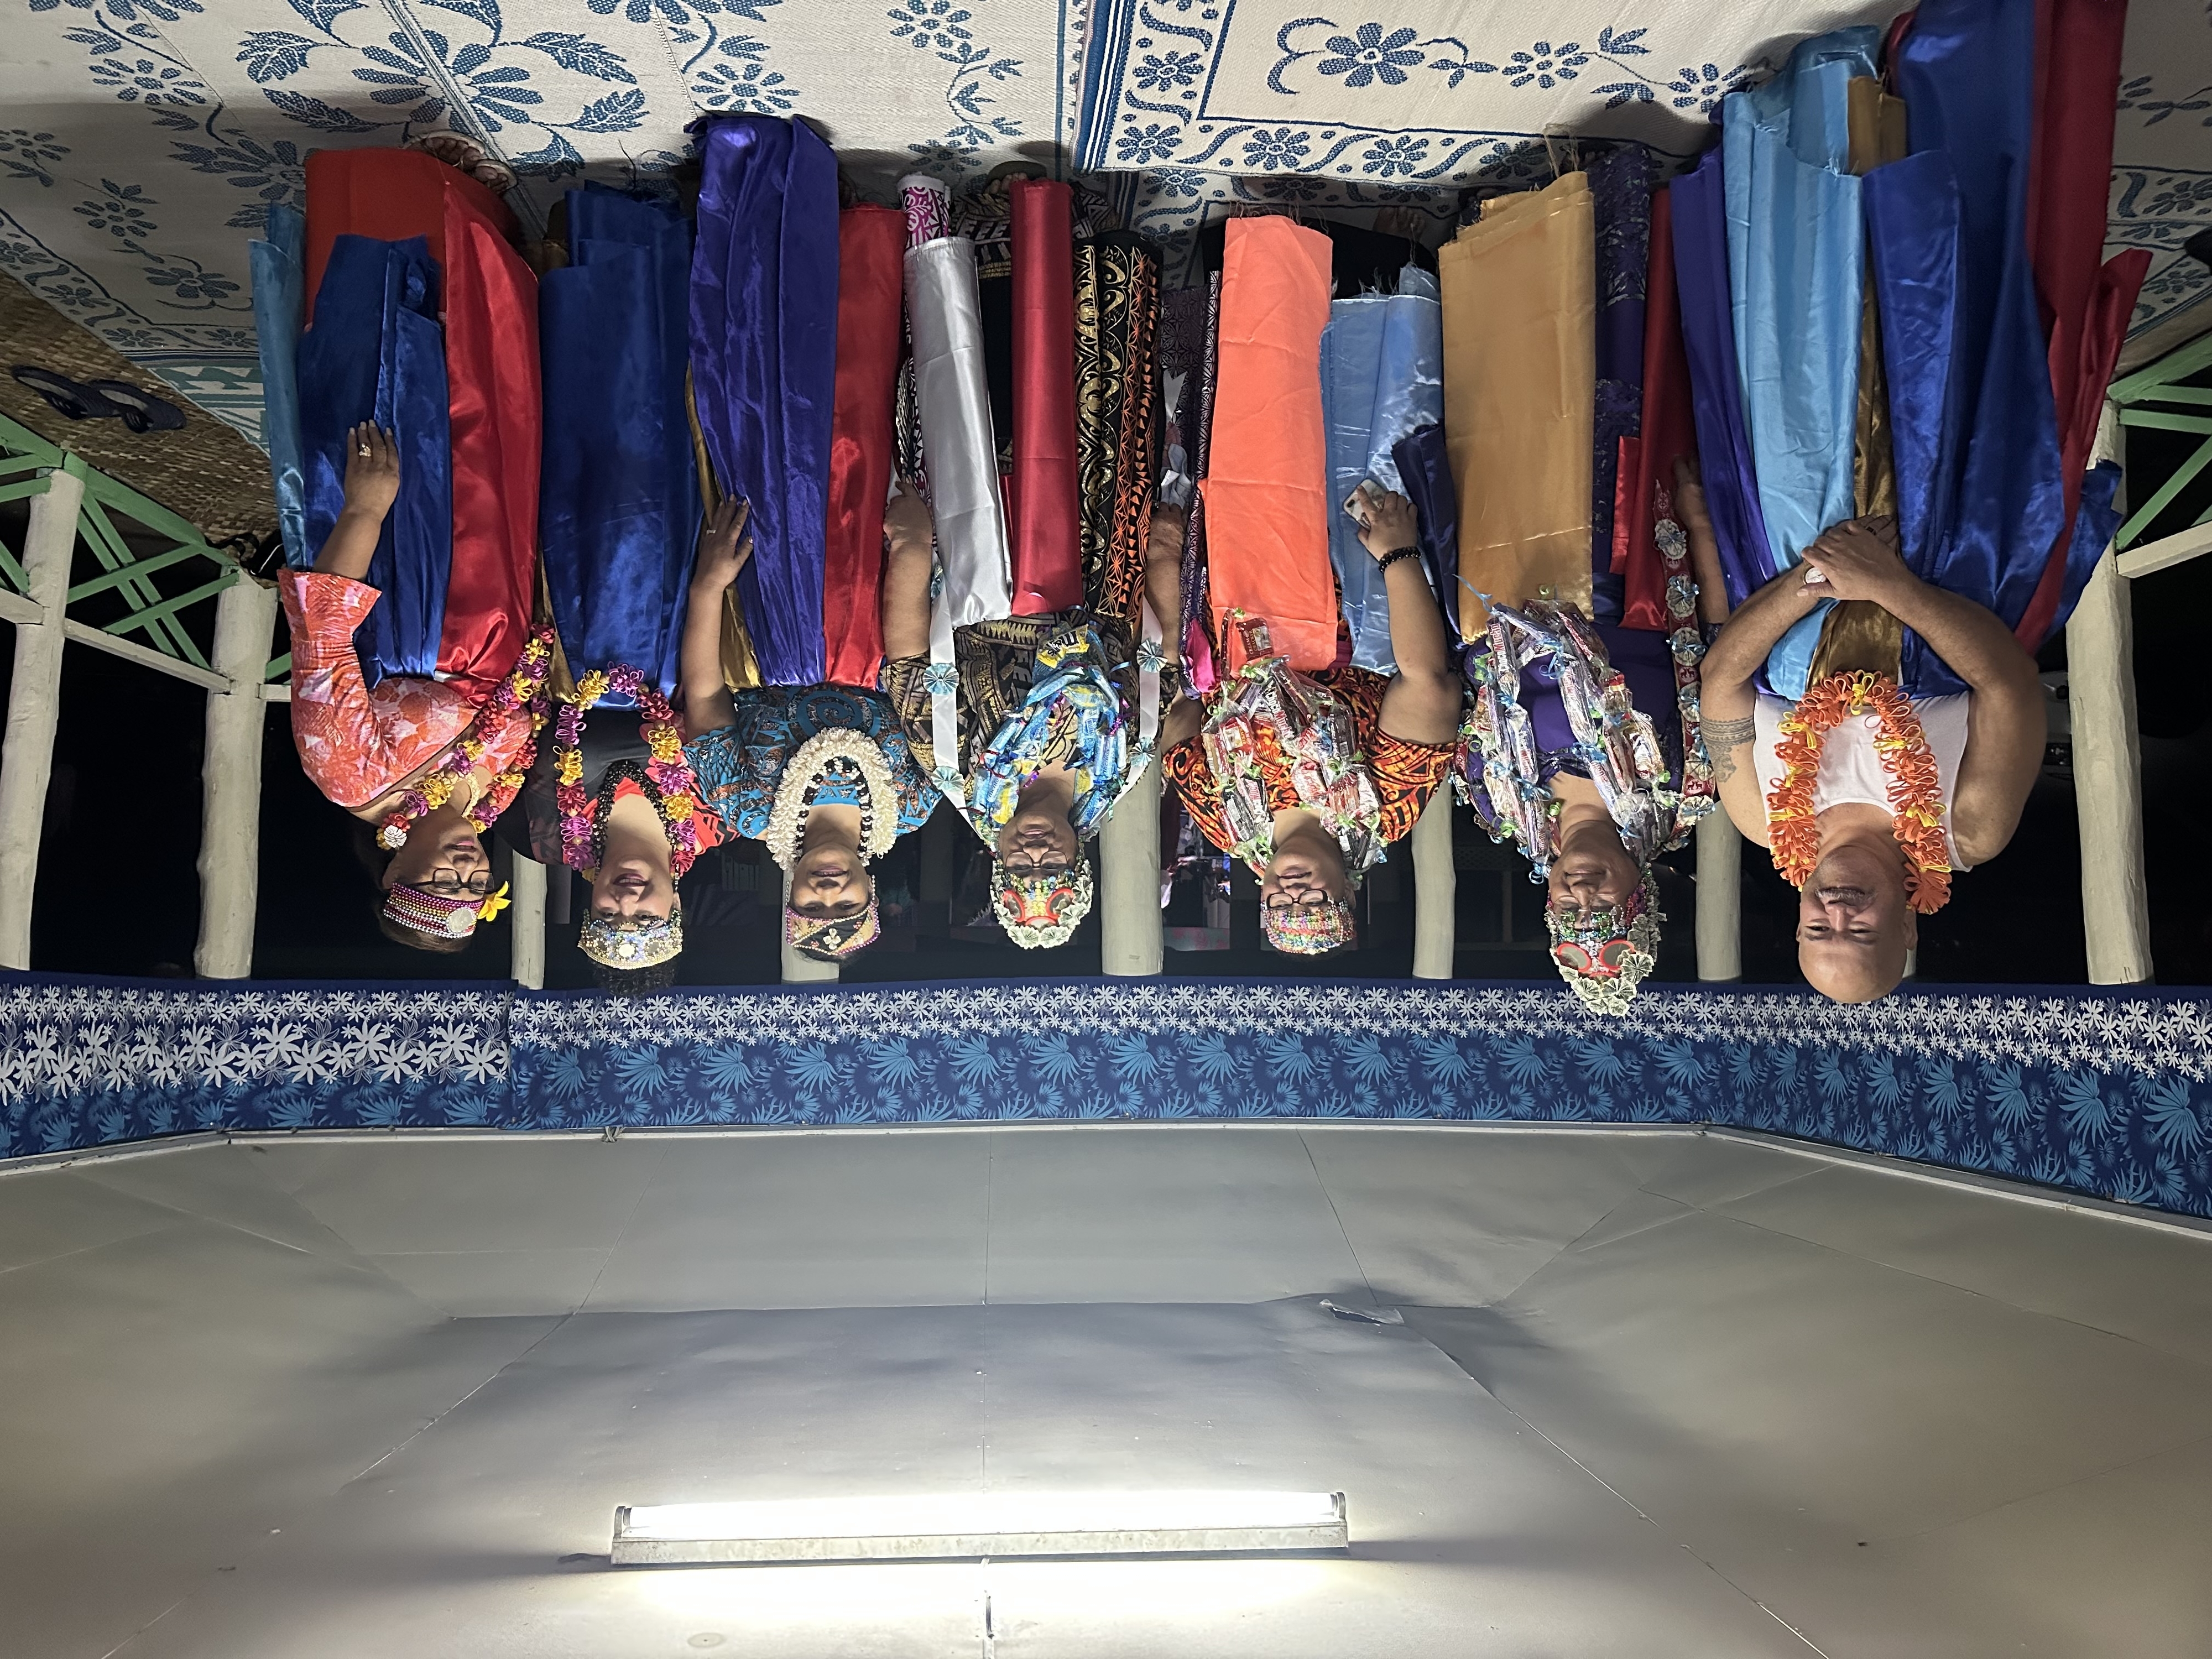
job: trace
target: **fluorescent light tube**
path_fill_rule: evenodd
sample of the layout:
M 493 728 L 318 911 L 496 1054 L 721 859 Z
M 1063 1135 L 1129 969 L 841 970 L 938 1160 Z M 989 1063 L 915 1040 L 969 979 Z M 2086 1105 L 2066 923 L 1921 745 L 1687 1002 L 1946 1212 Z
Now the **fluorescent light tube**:
M 1069 1556 L 1227 1553 L 1346 1549 L 1348 1541 L 1344 1494 L 1267 1492 L 1156 1491 L 1095 1492 L 1027 1492 L 623 1506 L 617 1509 L 611 1559 L 615 1565 L 873 1561 Z

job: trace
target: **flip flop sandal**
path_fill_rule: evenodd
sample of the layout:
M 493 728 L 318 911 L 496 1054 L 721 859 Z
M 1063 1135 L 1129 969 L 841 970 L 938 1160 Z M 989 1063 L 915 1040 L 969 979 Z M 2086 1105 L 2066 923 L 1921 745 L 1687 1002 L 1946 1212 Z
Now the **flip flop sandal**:
M 40 395 L 57 411 L 75 421 L 121 416 L 123 410 L 101 395 L 96 389 L 34 365 L 17 364 L 9 370 L 14 379 Z
M 187 424 L 184 412 L 175 405 L 129 384 L 112 380 L 98 380 L 88 383 L 90 389 L 111 403 L 133 434 L 180 429 Z

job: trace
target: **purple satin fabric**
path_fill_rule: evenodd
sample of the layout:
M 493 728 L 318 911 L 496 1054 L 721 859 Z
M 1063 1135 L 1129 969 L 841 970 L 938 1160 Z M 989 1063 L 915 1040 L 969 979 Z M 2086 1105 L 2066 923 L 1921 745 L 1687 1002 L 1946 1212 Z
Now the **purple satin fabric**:
M 1670 185 L 1674 257 L 1685 347 L 1689 367 L 1701 476 L 1731 607 L 1741 605 L 1776 574 L 1759 501 L 1733 332 L 1721 149 L 1717 148 Z
M 1392 446 L 1392 457 L 1406 493 L 1416 510 L 1419 544 L 1444 621 L 1449 647 L 1455 650 L 1460 646 L 1456 535 L 1457 503 L 1455 482 L 1449 467 L 1444 430 L 1439 423 L 1419 428 Z
M 1595 626 L 1612 663 L 1626 681 L 1635 708 L 1652 720 L 1662 752 L 1678 786 L 1680 780 L 1680 717 L 1668 639 L 1665 634 L 1599 623 Z M 1530 718 L 1547 780 L 1563 769 L 1561 762 L 1576 748 L 1577 740 L 1559 693 L 1553 661 L 1548 656 L 1523 667 L 1522 699 Z M 1469 648 L 1468 661 L 1487 652 L 1486 641 Z
M 779 686 L 817 684 L 826 675 L 823 605 L 835 395 L 839 224 L 836 157 L 805 124 L 762 116 L 713 117 L 702 125 L 703 165 L 690 292 L 690 349 L 696 406 L 708 450 L 723 491 L 749 500 L 754 553 L 738 580 L 740 599 L 764 681 Z
M 1923 580 L 1982 605 L 2012 628 L 2022 619 L 2065 521 L 2061 447 L 2027 233 L 2027 186 L 2033 154 L 2036 8 L 2010 0 L 1928 0 L 1898 54 L 1895 72 L 1909 112 L 1911 156 L 1866 176 L 1866 216 L 1883 323 L 1905 558 Z M 1905 635 L 1902 682 L 1918 696 L 1964 690 L 1963 682 L 1916 635 Z

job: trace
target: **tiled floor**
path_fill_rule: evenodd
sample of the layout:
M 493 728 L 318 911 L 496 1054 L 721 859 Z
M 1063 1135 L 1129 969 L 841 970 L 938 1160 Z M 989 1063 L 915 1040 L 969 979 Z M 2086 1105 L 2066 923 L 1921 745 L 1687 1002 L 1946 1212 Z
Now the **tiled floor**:
M 294 1656 L 1757 1656 L 2204 1655 L 2212 1643 L 2212 1241 L 1774 1146 L 1673 1132 L 1232 1125 L 435 1142 L 420 1137 L 206 1146 L 0 1177 L 0 1621 L 10 1659 L 294 1659 Z M 612 1573 L 601 1560 L 615 1503 L 977 1486 L 1288 1485 L 1348 1492 L 1352 1559 Z M 1405 1307 L 1406 1328 L 1351 1326 L 1318 1310 L 1322 1295 Z

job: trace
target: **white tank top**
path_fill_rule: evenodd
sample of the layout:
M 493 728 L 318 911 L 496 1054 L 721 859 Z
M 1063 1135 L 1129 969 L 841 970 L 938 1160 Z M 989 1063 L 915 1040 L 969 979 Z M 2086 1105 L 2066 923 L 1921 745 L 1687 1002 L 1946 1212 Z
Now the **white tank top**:
M 1869 712 L 1846 718 L 1830 732 L 1823 744 L 1814 795 L 1815 811 L 1844 804 L 1867 804 L 1887 808 L 1889 805 L 1887 775 L 1874 743 L 1880 729 L 1879 717 Z M 1963 872 L 1949 818 L 1958 771 L 1968 736 L 1971 694 L 1957 694 L 1914 700 L 1913 706 L 1937 764 L 1941 795 L 1946 809 L 1945 830 L 1952 868 Z M 1780 723 L 1794 705 L 1787 701 L 1762 695 L 1757 698 L 1755 765 L 1762 797 L 1770 796 L 1781 781 L 1784 770 L 1778 752 Z

